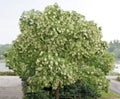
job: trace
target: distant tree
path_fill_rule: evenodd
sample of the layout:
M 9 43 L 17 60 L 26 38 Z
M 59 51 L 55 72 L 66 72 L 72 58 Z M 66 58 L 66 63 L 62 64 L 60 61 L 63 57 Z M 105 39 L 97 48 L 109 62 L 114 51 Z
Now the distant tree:
M 120 61 L 120 41 L 118 40 L 114 40 L 109 42 L 109 46 L 108 51 L 113 54 L 116 60 L 116 61 Z
M 59 89 L 65 86 L 73 84 L 79 80 L 84 85 L 83 90 L 88 86 L 92 88 L 89 90 L 101 93 L 102 90 L 107 90 L 108 86 L 108 82 L 105 78 L 105 75 L 111 70 L 113 63 L 111 56 L 108 52 L 106 55 L 107 46 L 107 42 L 101 40 L 102 35 L 101 34 L 101 28 L 96 25 L 93 21 L 87 21 L 83 15 L 79 14 L 74 11 L 70 12 L 61 10 L 56 3 L 55 5 L 46 7 L 44 11 L 45 12 L 41 12 L 33 10 L 23 13 L 20 19 L 20 27 L 21 33 L 18 37 L 13 43 L 12 48 L 5 54 L 7 65 L 8 67 L 13 69 L 13 71 L 17 73 L 26 84 L 26 91 L 38 92 L 42 89 L 47 88 L 51 88 L 55 93 L 56 99 L 59 99 Z M 94 89 L 94 84 L 96 86 Z
M 6 59 L 5 58 L 3 54 L 12 46 L 9 44 L 1 44 L 0 47 L 0 60 Z

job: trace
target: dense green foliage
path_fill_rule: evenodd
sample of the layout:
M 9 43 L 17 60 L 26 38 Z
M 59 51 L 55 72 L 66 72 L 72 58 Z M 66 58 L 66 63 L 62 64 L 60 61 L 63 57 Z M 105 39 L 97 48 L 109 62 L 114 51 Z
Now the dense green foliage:
M 61 88 L 62 92 L 61 90 L 61 96 L 67 97 L 72 96 L 80 96 L 84 99 L 93 99 L 101 96 L 101 90 L 107 91 L 107 89 L 109 85 L 105 84 L 108 82 L 105 80 L 104 72 L 103 74 L 100 69 L 96 69 L 93 67 L 88 67 L 90 68 L 86 68 L 82 73 L 81 76 L 83 76 L 82 79 L 81 79 L 77 81 L 73 84 L 66 86 L 62 89 Z
M 74 85 L 81 84 L 78 88 L 87 92 L 89 92 L 90 96 L 96 96 L 96 97 L 100 95 L 102 91 L 106 91 L 108 87 L 108 82 L 104 76 L 112 69 L 113 63 L 113 57 L 107 51 L 107 43 L 101 40 L 102 36 L 101 32 L 101 28 L 97 26 L 97 24 L 92 21 L 87 21 L 83 15 L 79 14 L 74 11 L 70 12 L 61 10 L 55 3 L 55 5 L 46 7 L 44 12 L 37 11 L 33 10 L 23 13 L 20 19 L 20 27 L 21 33 L 18 37 L 13 43 L 12 47 L 5 55 L 7 64 L 14 72 L 20 76 L 22 80 L 26 83 L 27 87 L 26 91 L 38 92 L 42 89 L 47 88 L 53 88 L 50 90 L 58 90 L 60 86 L 62 88 Z

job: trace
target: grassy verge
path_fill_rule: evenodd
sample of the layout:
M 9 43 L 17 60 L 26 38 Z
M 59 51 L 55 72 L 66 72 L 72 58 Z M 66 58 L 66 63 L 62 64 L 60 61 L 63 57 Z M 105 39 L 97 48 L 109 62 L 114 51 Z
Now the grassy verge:
M 5 62 L 5 60 L 0 60 L 0 64 L 1 63 Z
M 117 94 L 111 91 L 110 91 L 107 93 L 103 92 L 101 98 L 98 99 L 120 99 L 120 95 Z
M 17 75 L 13 72 L 0 72 L 0 76 L 15 76 Z

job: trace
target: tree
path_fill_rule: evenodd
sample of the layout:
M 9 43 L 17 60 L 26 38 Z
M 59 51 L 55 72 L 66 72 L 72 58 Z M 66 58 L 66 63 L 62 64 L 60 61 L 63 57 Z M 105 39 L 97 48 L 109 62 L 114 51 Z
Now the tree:
M 119 62 L 120 58 L 120 41 L 118 40 L 114 40 L 110 42 L 109 41 L 109 46 L 108 51 L 114 55 L 116 63 L 117 62 Z
M 2 44 L 4 45 L 0 44 L 0 60 L 4 60 L 4 55 L 3 54 L 12 46 L 9 44 Z
M 87 21 L 83 15 L 79 14 L 74 11 L 70 12 L 68 11 L 64 11 L 59 8 L 57 4 L 54 4 L 56 5 L 46 7 L 44 11 L 44 12 L 37 11 L 33 10 L 26 12 L 23 13 L 20 19 L 20 27 L 21 33 L 18 37 L 13 43 L 12 48 L 5 54 L 6 58 L 7 65 L 8 67 L 13 69 L 13 71 L 17 73 L 26 84 L 26 86 L 28 86 L 26 90 L 30 90 L 33 92 L 38 92 L 42 89 L 47 88 L 52 88 L 52 90 L 55 90 L 56 95 L 56 99 L 59 99 L 59 88 L 68 85 L 72 84 L 79 80 L 85 82 L 89 84 L 87 80 L 85 71 L 86 72 L 92 73 L 92 75 L 96 76 L 96 77 L 93 78 L 96 80 L 96 83 L 99 87 L 99 82 L 101 82 L 101 80 L 97 81 L 97 75 L 94 75 L 94 72 L 98 71 L 105 76 L 104 70 L 108 73 L 111 68 L 113 61 L 111 60 L 106 63 L 108 64 L 110 63 L 109 67 L 110 69 L 105 68 L 105 70 L 103 69 L 106 64 L 103 62 L 102 67 L 96 66 L 96 63 L 92 62 L 91 64 L 91 59 L 100 59 L 105 55 L 107 47 L 107 43 L 106 42 L 101 40 L 102 37 L 101 32 L 101 28 L 97 26 L 97 24 L 92 21 Z M 107 86 L 107 80 L 103 77 L 102 79 L 105 83 L 105 85 L 100 85 L 103 86 Z M 85 69 L 87 68 L 95 68 L 93 69 Z M 101 60 L 96 60 L 100 63 Z M 100 90 L 104 90 L 102 87 Z M 89 78 L 89 74 L 87 77 Z

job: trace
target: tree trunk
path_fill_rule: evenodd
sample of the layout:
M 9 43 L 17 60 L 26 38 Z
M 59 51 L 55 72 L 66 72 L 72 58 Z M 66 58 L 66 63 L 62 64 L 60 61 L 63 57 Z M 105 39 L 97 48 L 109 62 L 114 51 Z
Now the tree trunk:
M 53 91 L 52 87 L 50 87 L 49 92 L 49 98 L 52 99 L 53 98 L 52 93 L 53 95 Z
M 59 93 L 60 85 L 60 81 L 57 88 L 55 91 L 55 99 L 59 99 Z

